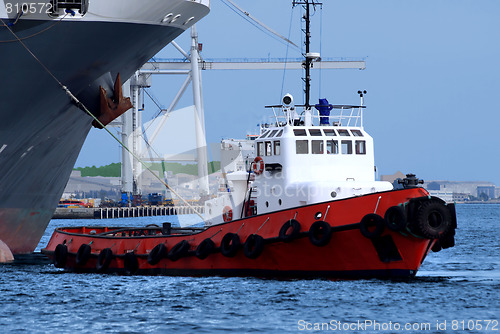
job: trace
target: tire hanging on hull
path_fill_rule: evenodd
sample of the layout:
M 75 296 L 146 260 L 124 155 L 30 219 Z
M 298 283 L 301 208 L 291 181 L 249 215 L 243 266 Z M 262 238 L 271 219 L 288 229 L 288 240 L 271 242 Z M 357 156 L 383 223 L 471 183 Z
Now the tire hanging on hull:
M 245 256 L 251 259 L 255 259 L 261 255 L 263 251 L 264 247 L 264 238 L 261 236 L 256 234 L 252 234 L 247 237 L 243 248 Z
M 331 226 L 324 221 L 315 221 L 311 226 L 309 230 L 309 239 L 312 244 L 316 246 L 321 247 L 326 246 L 330 242 L 332 234 Z
M 113 254 L 111 249 L 109 248 L 104 248 L 100 253 L 97 260 L 96 264 L 96 268 L 97 272 L 103 272 L 108 269 L 109 266 L 113 258 Z
M 406 230 L 408 224 L 405 209 L 401 206 L 393 206 L 386 210 L 384 217 L 387 227 L 391 230 L 396 232 L 400 232 Z
M 299 236 L 300 231 L 301 227 L 300 223 L 296 220 L 294 219 L 290 219 L 283 224 L 279 232 L 279 239 L 285 243 L 290 242 L 298 238 Z
M 84 266 L 86 264 L 90 257 L 91 253 L 91 246 L 87 244 L 82 244 L 79 248 L 76 255 L 76 261 L 75 259 L 76 265 Z
M 423 201 L 419 206 L 411 226 L 413 232 L 422 237 L 430 239 L 437 239 L 447 234 L 452 227 L 452 223 L 450 211 L 448 209 L 443 203 L 442 201 L 436 199 L 432 199 L 427 201 Z
M 64 244 L 58 244 L 55 249 L 54 254 L 54 263 L 55 267 L 60 268 L 64 268 L 66 264 L 67 260 L 68 250 L 66 245 Z
M 161 260 L 167 256 L 167 250 L 166 246 L 162 243 L 155 246 L 148 255 L 147 262 L 151 265 L 155 265 L 161 261 Z
M 202 241 L 198 246 L 195 252 L 195 256 L 200 259 L 203 260 L 208 257 L 208 256 L 214 252 L 216 247 L 214 242 L 209 238 L 207 238 Z
M 361 234 L 367 238 L 371 239 L 379 237 L 383 233 L 385 225 L 385 220 L 381 216 L 371 213 L 366 215 L 361 219 L 360 226 L 360 230 Z M 376 227 L 372 230 L 368 228 L 372 226 Z
M 188 241 L 184 240 L 182 240 L 173 247 L 168 253 L 168 258 L 172 261 L 176 261 L 182 257 L 186 256 L 189 250 L 190 246 Z
M 234 257 L 238 251 L 241 245 L 241 243 L 240 239 L 238 235 L 234 233 L 228 233 L 222 238 L 220 249 L 222 254 L 227 257 Z
M 127 274 L 131 275 L 135 273 L 136 273 L 139 268 L 139 265 L 137 257 L 133 252 L 129 252 L 131 253 L 126 253 L 124 256 L 124 270 L 125 268 Z

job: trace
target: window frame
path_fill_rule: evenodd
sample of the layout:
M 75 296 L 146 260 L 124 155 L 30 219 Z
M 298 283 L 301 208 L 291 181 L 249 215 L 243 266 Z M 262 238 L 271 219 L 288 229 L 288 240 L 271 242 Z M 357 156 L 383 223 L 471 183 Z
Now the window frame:
M 266 137 L 270 132 L 270 130 L 265 130 L 265 132 L 258 138 L 266 138 Z
M 265 156 L 272 156 L 273 151 L 272 142 L 270 141 L 265 141 L 264 144 L 265 152 Z
M 323 136 L 322 131 L 321 133 L 321 129 L 308 129 L 309 135 L 313 137 Z
M 326 145 L 326 150 L 327 154 L 338 155 L 339 153 L 339 147 L 338 140 L 334 139 L 328 139 Z M 332 143 L 332 148 L 331 153 L 329 150 L 328 143 Z
M 306 129 L 293 129 L 294 136 L 299 137 L 307 136 L 307 132 Z
M 367 152 L 366 147 L 366 141 L 364 140 L 356 140 L 355 143 L 355 150 L 356 154 L 362 155 L 366 155 Z
M 353 153 L 352 140 L 341 140 L 341 145 L 340 150 L 342 155 L 352 155 Z M 345 151 L 344 149 L 345 146 Z
M 323 131 L 325 135 L 325 136 L 330 137 L 336 137 L 337 135 L 335 130 L 333 129 L 323 129 Z
M 296 154 L 309 154 L 309 140 L 305 139 L 306 140 L 301 139 L 299 140 L 295 140 L 296 148 Z M 299 152 L 299 142 L 303 144 L 305 141 L 306 146 L 304 147 L 306 148 L 305 152 Z
M 346 129 L 338 129 L 339 136 L 345 137 L 349 137 L 350 135 L 349 131 Z
M 277 156 L 279 156 L 281 151 L 280 148 L 280 141 L 278 140 L 276 141 L 274 141 L 273 144 L 274 155 Z M 277 149 L 278 147 L 278 151 Z
M 257 141 L 257 156 L 263 156 L 262 152 L 263 153 L 265 153 L 265 148 L 264 143 L 263 141 L 259 141 L 258 143 Z
M 311 153 L 316 155 L 323 154 L 324 154 L 324 146 L 325 148 L 324 140 L 311 140 Z M 318 144 L 319 142 L 319 147 L 317 147 L 316 146 L 317 150 L 315 150 L 315 143 Z

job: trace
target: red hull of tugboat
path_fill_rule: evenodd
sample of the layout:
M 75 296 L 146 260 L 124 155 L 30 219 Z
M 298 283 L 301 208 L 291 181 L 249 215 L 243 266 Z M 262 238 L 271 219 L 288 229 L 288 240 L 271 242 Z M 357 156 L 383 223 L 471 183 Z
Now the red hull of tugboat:
M 249 217 L 209 227 L 199 232 L 187 234 L 173 233 L 169 235 L 162 234 L 160 228 L 123 229 L 104 227 L 82 227 L 57 229 L 43 252 L 55 261 L 56 266 L 78 272 L 96 272 L 136 274 L 156 274 L 194 276 L 207 276 L 211 275 L 232 276 L 282 277 L 378 278 L 411 277 L 415 275 L 424 259 L 438 240 L 418 236 L 407 229 L 397 232 L 385 227 L 381 234 L 368 237 L 361 233 L 361 222 L 365 216 L 375 213 L 383 217 L 388 209 L 395 206 L 407 208 L 410 199 L 421 198 L 432 201 L 423 188 L 410 188 L 366 195 L 348 199 L 322 203 Z M 310 240 L 311 226 L 317 221 L 324 221 L 331 226 L 331 238 L 326 242 L 321 240 L 326 231 L 316 229 L 316 245 Z M 243 247 L 248 237 L 255 234 L 264 238 L 263 249 Z M 198 247 L 206 238 L 213 241 L 215 249 L 203 258 Z M 295 219 L 300 225 L 300 232 L 294 239 L 283 225 Z M 230 233 L 237 235 L 242 243 L 239 247 L 232 242 L 221 245 L 230 238 Z M 182 252 L 181 241 L 189 242 L 189 249 Z M 447 210 L 451 212 L 450 216 L 456 225 L 452 205 Z M 142 232 L 140 236 L 134 236 L 131 230 Z M 169 252 L 168 257 L 164 248 L 158 244 L 164 244 Z M 106 254 L 105 248 L 111 249 L 112 254 Z M 370 226 L 369 233 L 376 234 Z M 412 219 L 409 211 L 408 220 Z

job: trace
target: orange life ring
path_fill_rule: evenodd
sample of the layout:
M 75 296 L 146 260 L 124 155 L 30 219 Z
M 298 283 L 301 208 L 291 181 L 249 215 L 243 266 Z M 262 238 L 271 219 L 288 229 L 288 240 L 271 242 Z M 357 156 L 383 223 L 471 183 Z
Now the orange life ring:
M 222 214 L 224 222 L 227 222 L 232 221 L 233 217 L 233 213 L 231 207 L 227 206 L 225 206 L 223 210 L 223 214 Z
M 264 164 L 263 159 L 259 156 L 257 156 L 254 160 L 252 165 L 252 169 L 255 174 L 258 175 L 262 174 L 264 170 Z
M 245 216 L 248 217 L 255 215 L 254 213 L 255 207 L 255 201 L 253 200 L 249 200 L 245 205 L 246 207 L 245 212 Z

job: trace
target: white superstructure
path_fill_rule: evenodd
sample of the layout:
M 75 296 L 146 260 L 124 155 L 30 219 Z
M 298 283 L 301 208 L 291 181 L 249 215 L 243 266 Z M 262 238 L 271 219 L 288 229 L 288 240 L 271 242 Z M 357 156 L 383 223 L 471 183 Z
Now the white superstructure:
M 210 212 L 208 219 L 208 225 L 241 218 L 255 213 L 260 214 L 332 200 L 338 200 L 366 194 L 390 190 L 394 187 L 390 183 L 375 180 L 374 150 L 373 139 L 363 128 L 363 106 L 319 104 L 311 109 L 298 110 L 299 106 L 293 106 L 291 97 L 287 95 L 282 106 L 271 106 L 274 116 L 271 124 L 262 125 L 260 136 L 254 142 L 256 159 L 251 164 L 251 172 L 246 159 L 240 156 L 240 169 L 231 168 L 225 177 L 230 184 L 223 195 L 207 203 L 206 212 Z M 231 214 L 227 215 L 229 209 Z

